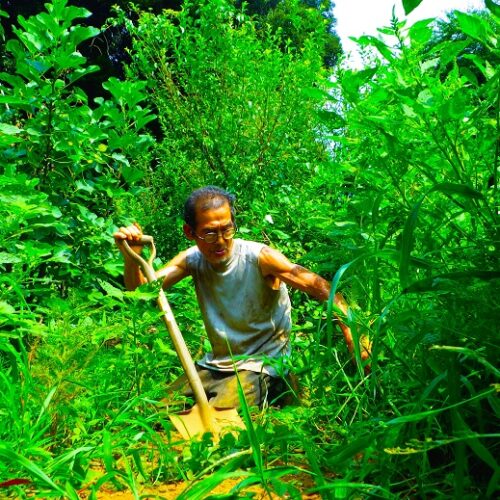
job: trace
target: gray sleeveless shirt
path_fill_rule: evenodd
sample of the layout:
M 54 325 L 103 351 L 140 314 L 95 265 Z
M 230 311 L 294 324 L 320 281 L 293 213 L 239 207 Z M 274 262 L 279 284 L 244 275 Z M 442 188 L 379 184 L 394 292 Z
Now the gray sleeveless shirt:
M 207 334 L 213 349 L 197 362 L 201 366 L 221 371 L 234 371 L 233 361 L 227 343 L 229 343 L 238 370 L 249 370 L 277 376 L 276 370 L 266 362 L 266 358 L 278 359 L 290 353 L 289 336 L 291 325 L 291 307 L 286 285 L 282 282 L 278 290 L 271 289 L 262 276 L 258 262 L 259 255 L 264 245 L 259 243 L 239 239 L 235 239 L 231 256 L 221 269 L 215 270 L 202 254 L 196 246 L 189 249 L 186 258 L 187 268 L 194 281 L 196 292 Z

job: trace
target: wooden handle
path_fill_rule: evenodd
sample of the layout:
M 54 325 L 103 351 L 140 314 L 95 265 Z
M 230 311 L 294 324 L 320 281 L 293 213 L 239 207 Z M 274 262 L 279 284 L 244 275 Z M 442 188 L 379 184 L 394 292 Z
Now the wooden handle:
M 142 235 L 139 240 L 138 239 L 136 243 L 134 240 L 134 244 L 141 245 L 143 245 L 154 244 L 154 240 L 152 236 L 148 235 Z
M 162 314 L 162 319 L 168 330 L 173 344 L 181 363 L 189 383 L 193 392 L 194 398 L 200 410 L 200 415 L 204 425 L 207 430 L 215 433 L 215 425 L 206 394 L 203 385 L 192 358 L 174 317 L 170 306 L 163 290 L 161 288 L 157 302 Z
M 162 319 L 170 335 L 172 342 L 183 367 L 185 373 L 193 391 L 196 402 L 199 406 L 201 418 L 207 430 L 214 431 L 214 423 L 210 411 L 210 407 L 200 378 L 197 371 L 194 363 L 177 324 L 167 299 L 163 290 L 161 288 L 157 302 L 159 307 L 162 312 Z M 156 255 L 156 250 L 152 236 L 143 235 L 138 241 L 129 242 L 133 245 L 151 245 L 151 253 L 150 257 L 147 261 L 140 255 L 130 248 L 130 243 L 126 240 L 122 240 L 122 244 L 126 254 L 136 262 L 149 283 L 156 281 L 156 274 L 152 266 L 153 261 Z
M 156 249 L 153 237 L 148 235 L 142 235 L 140 239 L 129 242 L 128 240 L 124 239 L 122 241 L 122 246 L 126 254 L 131 258 L 140 266 L 149 282 L 154 281 L 157 278 L 150 279 L 150 277 L 146 275 L 146 269 L 151 267 L 154 260 L 156 256 Z M 130 244 L 134 246 L 145 246 L 149 245 L 151 249 L 151 253 L 149 258 L 147 261 L 137 253 L 131 249 Z

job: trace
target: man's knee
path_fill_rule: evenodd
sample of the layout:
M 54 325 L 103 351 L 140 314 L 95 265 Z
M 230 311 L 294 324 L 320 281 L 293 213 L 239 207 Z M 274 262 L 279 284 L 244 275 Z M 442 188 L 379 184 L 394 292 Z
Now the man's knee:
M 298 403 L 298 384 L 297 377 L 293 374 L 289 374 L 285 377 L 273 377 L 265 373 L 242 370 L 238 372 L 238 376 L 234 373 L 213 372 L 208 369 L 197 367 L 199 375 L 211 406 L 222 408 L 240 408 L 241 404 L 238 386 L 239 385 L 244 396 L 245 403 L 250 407 L 276 406 L 280 407 Z M 175 401 L 179 403 L 194 396 L 187 378 L 184 374 L 167 387 L 167 398 L 171 403 Z
M 300 404 L 299 395 L 299 384 L 298 377 L 290 371 L 286 376 L 277 378 L 270 392 L 270 399 L 271 405 L 276 406 L 281 408 L 285 406 Z

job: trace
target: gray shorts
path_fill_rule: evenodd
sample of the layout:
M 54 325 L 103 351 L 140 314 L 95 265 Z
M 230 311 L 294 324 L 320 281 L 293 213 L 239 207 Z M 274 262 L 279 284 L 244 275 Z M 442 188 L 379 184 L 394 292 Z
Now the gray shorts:
M 238 375 L 248 406 L 262 406 L 278 404 L 279 397 L 287 390 L 287 383 L 281 378 L 246 370 L 240 370 Z M 237 385 L 237 378 L 235 372 L 222 372 L 195 365 L 211 406 L 218 408 L 240 408 Z M 193 393 L 185 375 L 183 375 L 166 387 L 168 394 L 166 401 L 174 403 L 176 394 L 192 398 Z

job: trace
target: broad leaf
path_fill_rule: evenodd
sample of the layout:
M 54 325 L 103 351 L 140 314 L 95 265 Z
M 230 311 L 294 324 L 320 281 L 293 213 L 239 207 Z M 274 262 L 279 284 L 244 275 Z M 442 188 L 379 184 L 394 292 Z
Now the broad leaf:
M 422 0 L 402 0 L 403 5 L 406 16 L 407 15 L 409 14 L 422 3 Z

